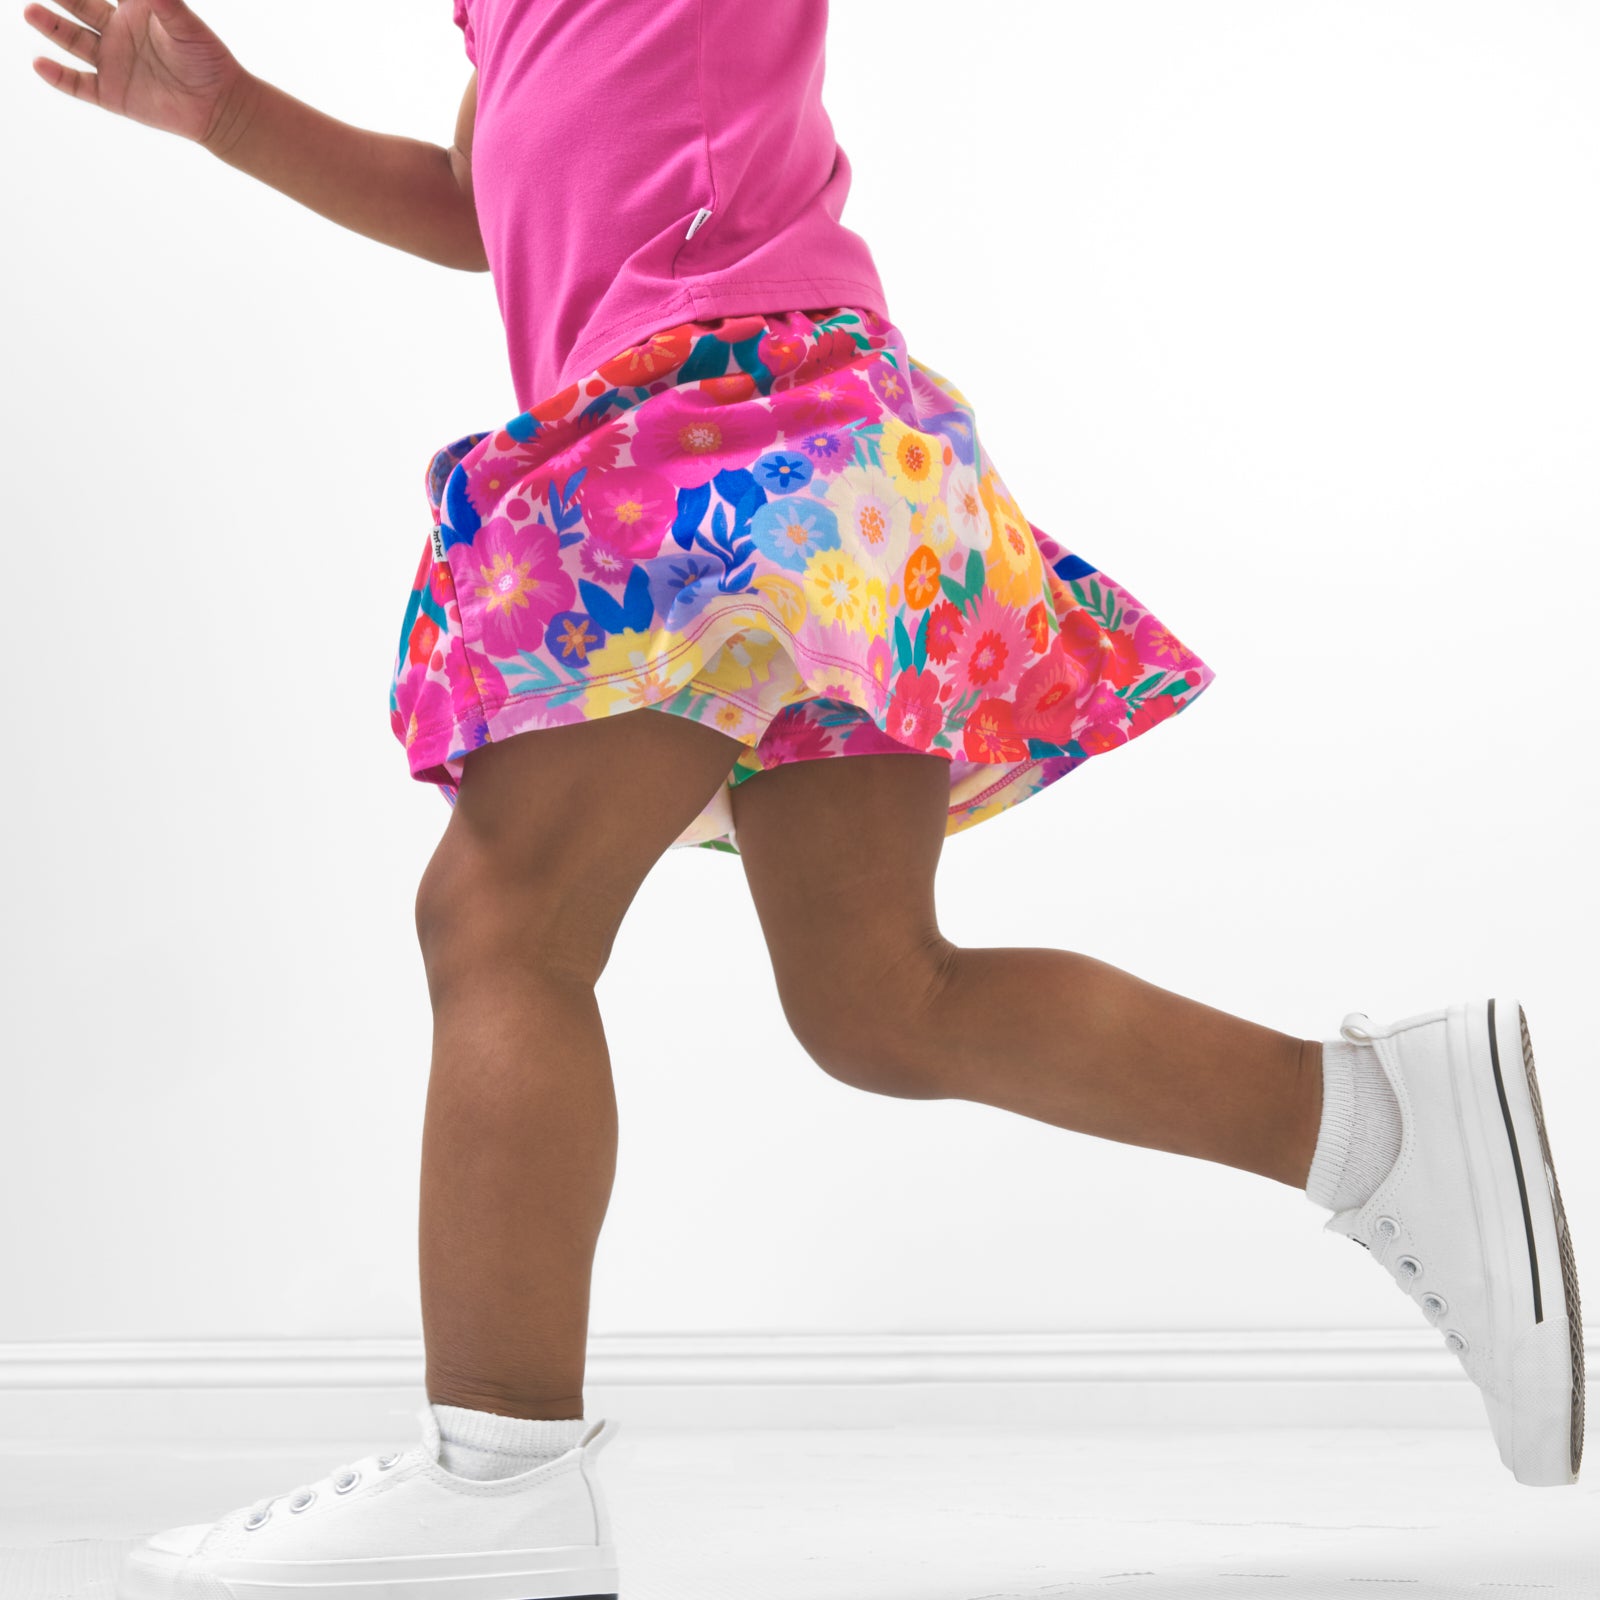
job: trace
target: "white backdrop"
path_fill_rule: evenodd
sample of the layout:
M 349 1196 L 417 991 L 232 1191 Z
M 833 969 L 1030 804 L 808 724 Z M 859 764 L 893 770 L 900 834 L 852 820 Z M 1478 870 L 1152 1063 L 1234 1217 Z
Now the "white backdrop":
M 1495 991 L 1526 1003 L 1576 1244 L 1600 1260 L 1600 1179 L 1585 1147 L 1594 1122 L 1595 685 L 1600 337 L 1600 10 L 1559 0 L 1124 0 L 835 2 L 826 101 L 857 177 L 845 220 L 870 240 L 908 346 L 973 400 L 986 444 L 1028 516 L 1150 604 L 1220 675 L 1191 711 L 948 843 L 939 885 L 943 929 L 960 943 L 1071 947 L 1287 1032 L 1328 1037 L 1350 1008 L 1384 1019 Z M 32 75 L 38 36 L 12 17 L 3 88 L 9 562 L 3 1112 L 0 1116 L 0 1341 L 416 1336 L 415 1179 L 431 1029 L 411 903 L 448 808 L 408 776 L 385 696 L 407 592 L 428 528 L 421 473 L 436 446 L 515 412 L 490 278 L 446 271 L 342 231 L 182 142 L 66 100 Z M 826 1078 L 787 1035 L 736 858 L 690 849 L 664 858 L 639 895 L 600 987 L 622 1111 L 620 1172 L 595 1272 L 595 1333 L 1410 1329 L 1411 1309 L 1297 1192 L 1244 1173 L 1032 1124 L 984 1106 L 875 1099 Z M 211 0 L 201 10 L 250 68 L 350 122 L 448 143 L 469 69 L 443 0 L 270 5 Z

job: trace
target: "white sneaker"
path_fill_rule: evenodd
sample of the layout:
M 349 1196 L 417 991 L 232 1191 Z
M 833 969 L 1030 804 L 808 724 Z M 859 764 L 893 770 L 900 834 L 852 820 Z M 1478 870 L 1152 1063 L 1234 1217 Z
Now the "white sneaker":
M 595 1457 L 618 1429 L 616 1421 L 597 1420 L 574 1449 L 523 1474 L 489 1481 L 460 1478 L 439 1465 L 439 1431 L 430 1403 L 421 1409 L 422 1442 L 407 1451 L 357 1460 L 308 1485 L 231 1513 L 214 1524 L 186 1526 L 158 1534 L 125 1557 L 115 1600 L 263 1600 L 277 1596 L 310 1600 L 615 1600 L 619 1576 L 609 1519 L 594 1469 Z
M 1362 1243 L 1418 1305 L 1481 1391 L 1501 1459 L 1520 1483 L 1539 1487 L 1575 1483 L 1582 1451 L 1584 1400 L 1583 1337 L 1575 1261 L 1545 1128 L 1525 1015 L 1515 998 L 1459 1003 L 1379 1027 L 1358 1011 L 1343 1018 L 1342 1036 L 1372 1045 L 1399 1102 L 1403 1136 L 1396 1164 L 1364 1205 L 1334 1213 L 1323 1226 Z

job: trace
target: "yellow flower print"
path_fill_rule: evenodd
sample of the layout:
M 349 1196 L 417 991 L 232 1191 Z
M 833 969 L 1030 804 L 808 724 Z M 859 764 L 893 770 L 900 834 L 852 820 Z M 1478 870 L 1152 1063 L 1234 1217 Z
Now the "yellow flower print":
M 992 469 L 981 480 L 982 499 L 992 525 L 992 538 L 986 553 L 986 585 L 1003 605 L 1025 607 L 1039 599 L 1045 590 L 1044 565 L 1030 526 Z
M 600 681 L 593 681 L 583 695 L 584 715 L 590 718 L 641 708 L 670 697 L 699 673 L 705 661 L 699 641 L 685 644 L 681 636 L 671 630 L 654 629 L 646 631 L 630 630 L 611 635 L 603 646 L 589 652 L 585 673 Z
M 808 611 L 804 591 L 800 582 L 778 573 L 758 573 L 752 581 L 752 587 L 771 601 L 783 625 L 792 632 L 798 632 Z
M 887 636 L 891 625 L 888 613 L 885 586 L 881 578 L 873 577 L 867 581 L 864 592 L 865 626 L 869 635 Z
M 889 474 L 876 465 L 853 466 L 838 474 L 827 490 L 826 501 L 836 514 L 842 549 L 877 571 L 894 571 L 904 560 L 910 538 L 910 511 L 905 498 Z
M 773 659 L 780 654 L 780 645 L 771 633 L 758 625 L 738 628 L 727 636 L 706 667 L 698 674 L 697 683 L 720 691 L 747 690 L 770 678 Z
M 823 625 L 838 624 L 851 633 L 863 631 L 866 622 L 868 574 L 846 550 L 820 552 L 808 562 L 803 580 L 811 610 Z
M 914 430 L 892 415 L 885 415 L 880 447 L 883 464 L 898 493 L 919 506 L 929 504 L 939 494 L 944 468 L 943 454 L 945 441 L 941 438 Z

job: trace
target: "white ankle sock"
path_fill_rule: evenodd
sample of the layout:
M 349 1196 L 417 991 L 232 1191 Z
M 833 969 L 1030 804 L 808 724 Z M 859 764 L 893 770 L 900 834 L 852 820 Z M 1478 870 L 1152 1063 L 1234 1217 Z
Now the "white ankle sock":
M 1372 1045 L 1337 1039 L 1323 1042 L 1323 1106 L 1319 1135 L 1305 1191 L 1309 1201 L 1335 1212 L 1363 1205 L 1392 1169 L 1400 1149 L 1402 1130 L 1398 1101 Z
M 592 1422 L 585 1419 L 524 1419 L 443 1404 L 431 1404 L 440 1432 L 440 1466 L 459 1477 L 484 1480 L 508 1477 L 525 1472 L 574 1448 Z

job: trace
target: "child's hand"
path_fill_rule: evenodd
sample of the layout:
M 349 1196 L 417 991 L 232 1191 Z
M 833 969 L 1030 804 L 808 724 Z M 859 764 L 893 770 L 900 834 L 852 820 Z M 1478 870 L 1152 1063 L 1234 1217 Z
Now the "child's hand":
M 65 93 L 141 123 L 203 144 L 245 73 L 228 49 L 182 0 L 58 0 L 79 22 L 75 23 L 36 3 L 25 8 L 24 20 L 63 50 L 98 69 L 94 72 L 74 71 L 47 57 L 35 57 L 33 68 L 45 82 Z

